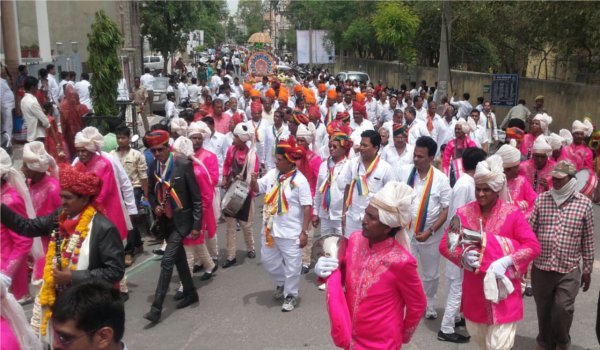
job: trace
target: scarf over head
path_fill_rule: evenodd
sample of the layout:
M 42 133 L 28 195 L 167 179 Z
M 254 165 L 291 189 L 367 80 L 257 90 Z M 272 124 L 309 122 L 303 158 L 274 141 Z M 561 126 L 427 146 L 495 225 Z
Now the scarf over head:
M 171 120 L 170 124 L 171 132 L 177 133 L 178 135 L 183 136 L 187 136 L 188 125 L 186 121 L 182 118 L 175 118 Z
M 172 151 L 182 155 L 187 158 L 193 157 L 194 153 L 193 144 L 191 140 L 188 138 L 184 136 L 179 136 L 175 141 L 172 146 Z
M 547 137 L 543 135 L 539 135 L 535 140 L 532 147 L 532 153 L 537 154 L 544 154 L 548 155 L 552 152 L 553 148 L 552 147 L 547 141 Z
M 593 125 L 586 119 L 582 122 L 578 120 L 575 120 L 572 125 L 572 132 L 583 132 L 585 137 L 589 137 L 593 131 Z
M 410 223 L 411 215 L 411 205 L 413 197 L 413 189 L 409 186 L 407 184 L 395 181 L 390 181 L 370 199 L 370 204 L 379 210 L 379 221 L 391 228 L 400 227 L 406 227 Z
M 461 118 L 460 117 L 456 123 L 456 125 L 461 127 L 462 132 L 468 135 L 471 130 L 471 127 L 467 121 Z
M 245 142 L 254 140 L 255 131 L 253 127 L 247 125 L 242 123 L 238 124 L 237 124 L 233 132 L 234 135 L 239 137 L 241 141 Z
M 188 137 L 199 134 L 203 137 L 203 140 L 210 138 L 211 134 L 212 134 L 210 129 L 206 123 L 202 121 L 196 121 L 198 122 L 193 122 L 189 124 L 187 135 L 188 133 Z
M 495 154 L 501 157 L 503 164 L 503 168 L 508 168 L 516 166 L 520 164 L 521 154 L 519 150 L 511 145 L 506 144 L 501 146 Z
M 336 120 L 347 121 L 349 121 L 350 117 L 349 113 L 346 111 L 342 111 L 344 112 L 338 112 L 336 115 Z
M 552 117 L 545 113 L 539 113 L 532 119 L 540 122 L 540 126 L 543 132 L 543 133 L 547 133 L 549 124 L 551 124 L 553 119 Z
M 75 135 L 74 145 L 77 147 L 83 147 L 90 152 L 99 152 L 104 143 L 104 137 L 100 133 L 97 128 L 93 127 L 86 127 Z
M 298 125 L 302 124 L 307 125 L 309 124 L 310 120 L 305 114 L 299 113 L 293 113 L 293 116 L 292 121 L 296 123 Z
M 562 137 L 555 133 L 551 133 L 550 135 L 546 137 L 546 139 L 547 143 L 551 146 L 552 150 L 560 150 L 565 144 L 566 146 L 566 140 Z
M 561 129 L 559 132 L 559 136 L 563 138 L 564 140 L 564 145 L 570 145 L 573 143 L 573 139 L 572 135 L 570 131 L 566 129 Z
M 50 155 L 46 151 L 43 143 L 38 141 L 34 141 L 25 144 L 23 148 L 23 162 L 30 170 L 41 173 L 46 173 L 49 169 L 52 176 L 58 179 L 58 169 L 57 164 L 54 158 Z
M 310 122 L 306 125 L 304 124 L 300 124 L 297 129 L 296 134 L 296 138 L 303 138 L 307 143 L 311 144 L 313 140 L 315 131 L 316 128 L 312 122 Z
M 503 163 L 502 159 L 499 155 L 495 154 L 478 163 L 475 170 L 474 179 L 476 184 L 487 184 L 491 189 L 493 191 L 500 194 L 500 198 L 503 200 L 507 200 L 506 187 L 506 178 L 504 172 Z
M 555 166 L 553 170 L 550 174 L 553 177 L 557 178 L 562 179 L 568 176 L 573 176 L 563 187 L 558 190 L 554 187 L 549 191 L 551 191 L 551 195 L 556 204 L 560 207 L 565 201 L 571 197 L 576 190 L 577 180 L 574 176 L 576 172 L 576 168 L 574 164 L 569 161 L 565 160 L 560 160 Z

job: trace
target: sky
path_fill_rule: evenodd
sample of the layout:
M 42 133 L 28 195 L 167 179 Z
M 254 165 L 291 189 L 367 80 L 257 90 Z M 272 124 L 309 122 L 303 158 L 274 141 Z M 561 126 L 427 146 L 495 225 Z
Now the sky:
M 230 15 L 233 15 L 237 9 L 238 4 L 239 0 L 226 0 L 226 4 L 227 3 Z

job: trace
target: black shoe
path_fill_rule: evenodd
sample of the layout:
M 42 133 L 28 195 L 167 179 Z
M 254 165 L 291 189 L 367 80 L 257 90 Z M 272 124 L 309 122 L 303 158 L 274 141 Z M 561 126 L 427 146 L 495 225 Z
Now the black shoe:
M 194 264 L 193 268 L 192 273 L 196 273 L 200 272 L 203 268 L 203 265 L 198 265 Z
M 219 266 L 219 263 L 217 258 L 214 258 L 212 259 L 215 265 L 215 267 L 213 269 L 212 273 L 214 273 L 218 270 Z
M 161 312 L 159 311 L 151 310 L 150 312 L 146 313 L 143 317 L 149 321 L 153 323 L 157 323 L 160 319 L 161 315 Z
M 524 295 L 529 297 L 533 296 L 533 291 L 532 286 L 526 286 L 524 293 Z
M 184 296 L 183 292 L 178 290 L 175 294 L 173 298 L 176 301 L 181 300 L 185 297 Z
M 127 293 L 120 292 L 120 297 L 123 303 L 124 303 L 129 300 L 129 294 Z
M 199 297 L 197 293 L 194 290 L 193 294 L 186 296 L 177 304 L 176 303 L 176 308 L 179 309 L 184 308 L 195 303 L 199 301 Z
M 235 258 L 231 260 L 227 259 L 225 261 L 222 265 L 223 268 L 228 268 L 236 264 L 236 258 Z
M 438 340 L 442 341 L 446 341 L 456 343 L 468 343 L 470 339 L 470 336 L 465 336 L 458 333 L 448 334 L 444 333 L 441 331 L 439 331 L 437 337 Z
M 455 328 L 460 327 L 466 327 L 466 322 L 464 318 L 461 318 L 460 321 L 456 322 L 455 323 Z
M 157 249 L 153 249 L 152 253 L 159 256 L 163 256 L 164 254 L 164 250 L 163 250 L 159 248 L 155 248 Z
M 247 254 L 248 258 L 252 259 L 256 258 L 256 254 L 254 250 L 250 251 L 248 251 Z
M 304 265 L 302 267 L 301 274 L 305 274 L 309 273 L 310 270 L 308 266 Z
M 201 281 L 205 281 L 211 279 L 213 277 L 213 273 L 211 272 L 205 272 L 200 278 Z

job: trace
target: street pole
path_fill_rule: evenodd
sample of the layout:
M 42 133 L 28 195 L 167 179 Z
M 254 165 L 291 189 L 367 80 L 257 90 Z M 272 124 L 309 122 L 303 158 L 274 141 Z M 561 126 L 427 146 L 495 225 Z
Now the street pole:
M 437 97 L 435 102 L 440 106 L 440 101 L 443 96 L 449 96 L 449 91 L 452 91 L 451 76 L 449 62 L 450 25 L 449 21 L 450 13 L 450 4 L 447 0 L 442 3 L 442 23 L 441 27 L 440 52 L 440 57 L 438 65 L 438 90 Z
M 309 20 L 309 71 L 313 70 L 312 69 L 312 61 L 313 56 L 312 41 L 313 37 L 312 30 L 312 20 Z
M 18 72 L 19 58 L 20 54 L 18 29 L 17 25 L 16 8 L 15 0 L 0 1 L 1 24 L 2 32 L 2 40 L 5 58 L 5 63 L 13 80 L 17 78 Z M 14 86 L 14 81 L 10 82 L 11 87 Z

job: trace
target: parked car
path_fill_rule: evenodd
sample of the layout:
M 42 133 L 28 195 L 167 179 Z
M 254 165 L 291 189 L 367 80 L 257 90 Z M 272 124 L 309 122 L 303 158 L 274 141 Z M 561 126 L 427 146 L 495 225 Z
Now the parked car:
M 169 85 L 169 78 L 165 77 L 155 77 L 153 85 L 153 100 L 151 105 L 152 107 L 152 113 L 160 115 L 165 115 L 165 104 L 167 100 L 166 96 L 167 92 L 167 89 Z
M 164 61 L 162 56 L 146 56 L 145 55 L 143 65 L 144 63 L 144 68 L 150 68 L 151 71 L 162 70 L 164 67 Z
M 370 77 L 369 77 L 368 73 L 356 71 L 342 71 L 344 72 L 339 72 L 336 76 L 337 79 L 341 81 L 345 81 L 349 79 L 351 81 L 356 80 L 359 82 L 364 82 L 368 85 L 370 81 Z

